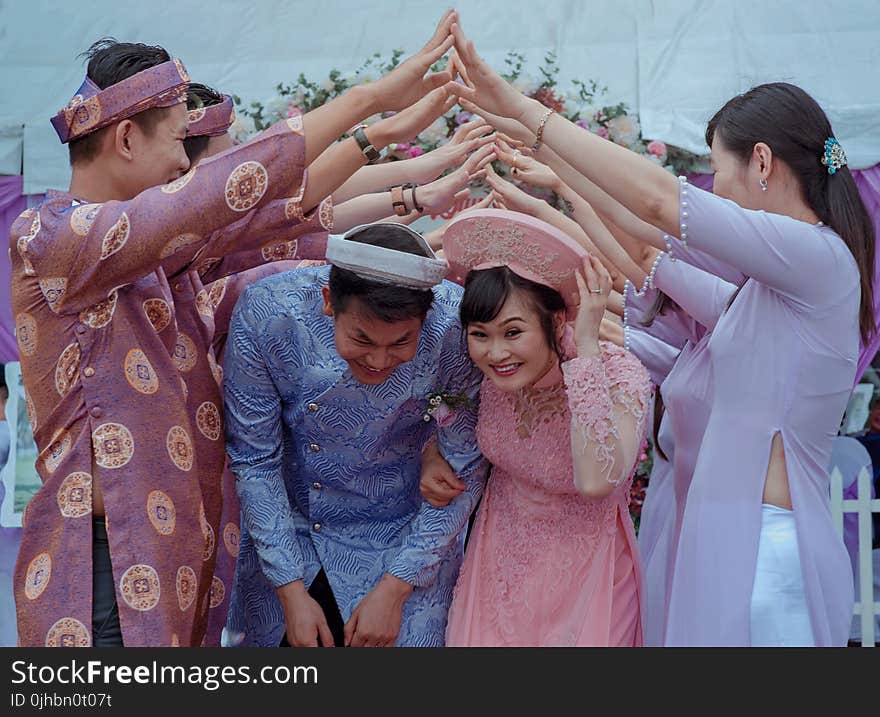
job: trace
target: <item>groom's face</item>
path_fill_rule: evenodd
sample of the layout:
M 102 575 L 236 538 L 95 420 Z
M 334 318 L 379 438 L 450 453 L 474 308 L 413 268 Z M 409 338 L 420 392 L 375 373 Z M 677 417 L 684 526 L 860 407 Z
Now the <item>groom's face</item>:
M 385 382 L 399 365 L 413 359 L 417 353 L 422 321 L 417 317 L 391 322 L 382 321 L 366 308 L 357 300 L 351 300 L 343 312 L 334 314 L 328 294 L 325 298 L 324 313 L 334 318 L 335 343 L 338 353 L 348 364 L 355 379 L 364 384 L 377 385 Z

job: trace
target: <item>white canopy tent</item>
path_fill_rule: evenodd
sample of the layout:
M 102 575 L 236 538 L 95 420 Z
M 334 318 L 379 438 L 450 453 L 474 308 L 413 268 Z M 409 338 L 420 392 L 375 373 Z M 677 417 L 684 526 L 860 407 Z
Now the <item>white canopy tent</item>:
M 640 115 L 644 137 L 707 153 L 702 137 L 706 121 L 726 99 L 763 81 L 787 80 L 805 87 L 826 109 L 855 169 L 880 163 L 880 85 L 875 76 L 880 63 L 880 4 L 875 0 L 617 0 L 545 0 L 542 4 L 513 0 L 460 0 L 457 4 L 464 27 L 484 55 L 499 68 L 510 49 L 525 53 L 529 69 L 536 70 L 547 49 L 557 51 L 562 84 L 575 77 L 608 86 L 607 103 L 625 102 Z M 448 3 L 437 0 L 286 0 L 216 0 L 210 4 L 193 0 L 158 0 L 148 3 L 125 0 L 99 0 L 75 4 L 45 0 L 7 0 L 0 8 L 0 174 L 24 174 L 25 194 L 68 184 L 67 152 L 61 147 L 47 119 L 66 103 L 83 78 L 84 66 L 76 56 L 101 36 L 160 44 L 184 60 L 192 77 L 249 101 L 270 99 L 278 82 L 289 82 L 301 72 L 319 82 L 332 67 L 354 71 L 371 53 L 418 49 Z

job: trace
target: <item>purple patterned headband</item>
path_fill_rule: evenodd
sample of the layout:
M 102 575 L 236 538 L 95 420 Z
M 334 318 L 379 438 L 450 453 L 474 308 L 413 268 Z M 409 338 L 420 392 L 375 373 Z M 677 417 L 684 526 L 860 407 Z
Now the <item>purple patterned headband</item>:
M 181 61 L 176 59 L 151 67 L 102 90 L 87 76 L 71 101 L 50 120 L 63 144 L 84 136 L 104 127 L 132 116 L 148 109 L 172 106 L 186 101 L 186 93 L 189 82 L 189 77 Z
M 206 136 L 211 137 L 223 135 L 235 121 L 235 115 L 232 98 L 228 95 L 224 95 L 224 101 L 214 105 L 195 109 L 188 111 L 188 122 L 187 137 Z

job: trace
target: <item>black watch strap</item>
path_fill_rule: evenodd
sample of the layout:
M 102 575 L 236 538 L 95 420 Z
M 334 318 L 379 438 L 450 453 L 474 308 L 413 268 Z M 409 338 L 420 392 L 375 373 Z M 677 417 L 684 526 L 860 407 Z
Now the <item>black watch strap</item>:
M 362 152 L 370 163 L 374 162 L 381 158 L 381 154 L 370 142 L 364 132 L 364 128 L 361 126 L 355 129 L 353 136 Z

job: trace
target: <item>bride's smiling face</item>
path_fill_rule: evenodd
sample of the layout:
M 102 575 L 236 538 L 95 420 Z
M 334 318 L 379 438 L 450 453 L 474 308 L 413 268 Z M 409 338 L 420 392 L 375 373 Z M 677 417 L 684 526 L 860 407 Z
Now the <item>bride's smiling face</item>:
M 543 377 L 559 358 L 550 343 L 540 315 L 527 295 L 521 290 L 513 289 L 494 319 L 483 322 L 473 322 L 467 325 L 467 340 L 470 357 L 483 373 L 502 391 L 511 392 L 533 385 Z

